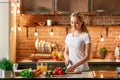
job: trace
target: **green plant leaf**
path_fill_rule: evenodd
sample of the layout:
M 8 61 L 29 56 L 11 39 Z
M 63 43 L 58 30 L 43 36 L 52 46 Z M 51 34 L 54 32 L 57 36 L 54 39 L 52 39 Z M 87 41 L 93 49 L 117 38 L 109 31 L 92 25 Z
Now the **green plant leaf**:
M 34 76 L 34 75 L 29 69 L 25 69 L 21 71 L 20 74 L 21 77 L 29 78 L 33 78 Z
M 0 61 L 0 69 L 5 70 L 12 70 L 13 68 L 13 64 L 11 60 L 4 58 L 3 57 Z
M 107 53 L 107 48 L 105 47 L 101 47 L 99 51 L 99 54 L 104 55 Z

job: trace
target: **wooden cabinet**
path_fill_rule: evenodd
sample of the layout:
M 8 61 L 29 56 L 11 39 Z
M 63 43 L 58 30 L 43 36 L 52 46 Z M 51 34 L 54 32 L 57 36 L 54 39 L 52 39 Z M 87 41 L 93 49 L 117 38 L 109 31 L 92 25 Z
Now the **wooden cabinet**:
M 65 13 L 69 12 L 67 13 L 75 11 L 88 12 L 88 0 L 56 0 L 55 3 L 56 4 L 55 7 L 57 8 L 54 8 L 58 11 L 62 11 L 61 12 Z
M 25 13 L 30 14 L 51 14 L 53 12 L 53 8 L 54 4 L 53 6 L 53 0 L 20 0 L 21 6 L 20 4 L 20 9 L 22 14 L 27 14 Z
M 90 2 L 90 10 L 96 12 L 102 13 L 113 14 L 120 14 L 120 4 L 119 6 L 120 0 L 89 0 Z M 110 2 L 109 3 L 109 1 L 110 1 Z
M 89 69 L 92 70 L 116 70 L 117 67 L 120 67 L 120 62 L 112 61 L 113 60 L 101 59 L 92 59 L 88 61 Z M 102 65 L 102 66 L 101 67 L 101 65 Z
M 120 9 L 119 4 L 120 0 L 111 0 L 111 3 L 108 4 L 109 0 L 104 0 L 106 1 L 102 0 L 20 0 L 21 5 L 20 10 L 21 8 L 21 13 L 38 14 L 54 14 L 55 12 L 60 13 L 70 13 L 74 11 L 78 11 L 85 12 L 89 13 L 90 12 L 101 13 L 104 14 L 102 13 L 112 14 L 110 13 L 114 14 L 112 13 L 117 14 L 115 13 L 119 14 L 120 13 Z
M 54 14 L 55 12 L 62 13 L 70 13 L 74 11 L 88 12 L 88 0 L 20 0 L 21 5 L 20 9 L 22 14 L 27 14 L 25 13 L 30 14 Z

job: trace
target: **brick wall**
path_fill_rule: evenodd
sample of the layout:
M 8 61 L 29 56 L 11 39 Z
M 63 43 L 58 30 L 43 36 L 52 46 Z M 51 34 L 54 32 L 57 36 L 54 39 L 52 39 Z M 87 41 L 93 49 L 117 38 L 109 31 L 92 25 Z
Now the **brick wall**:
M 95 56 L 94 57 L 94 58 L 99 56 L 97 54 L 98 52 L 100 47 L 105 46 L 107 48 L 108 52 L 107 56 L 109 54 L 114 54 L 114 51 L 117 44 L 119 44 L 120 46 L 120 37 L 119 39 L 120 33 L 120 26 L 107 26 L 108 28 L 108 34 L 106 33 L 107 31 L 106 30 L 106 26 L 101 27 L 103 26 L 89 26 L 88 29 L 91 35 L 92 45 L 91 51 L 91 55 Z M 104 39 L 103 43 L 101 40 L 100 42 L 100 38 L 101 36 L 100 35 L 102 34 L 104 38 Z M 101 31 L 102 28 L 102 33 Z
M 24 15 L 22 14 L 20 18 L 20 24 L 22 28 L 22 30 L 21 31 L 17 31 L 17 44 L 16 57 L 17 58 L 16 61 L 18 61 L 24 59 L 29 58 L 30 55 L 36 53 L 35 44 L 36 37 L 34 35 L 35 28 L 36 28 L 39 34 L 38 38 L 40 39 L 38 40 L 43 40 L 51 42 L 56 42 L 61 50 L 64 45 L 64 41 L 67 33 L 67 27 L 69 28 L 68 31 L 69 33 L 70 29 L 70 26 L 60 26 L 62 25 L 56 26 L 57 25 L 63 23 L 69 23 L 69 17 L 66 15 L 60 15 L 56 16 L 50 15 L 46 16 L 46 15 L 41 16 L 37 15 Z M 119 42 L 119 38 L 118 37 L 120 34 L 120 26 L 91 26 L 87 26 L 88 29 L 91 36 L 92 43 L 91 52 L 91 57 L 94 56 L 94 59 L 97 55 L 96 54 L 101 46 L 106 46 L 108 50 L 108 54 L 110 53 L 114 53 L 114 51 L 117 41 Z M 41 21 L 46 21 L 48 19 L 52 19 L 54 27 L 53 25 L 53 28 L 54 32 L 53 36 L 50 36 L 49 33 L 52 28 L 52 26 L 49 26 L 49 27 L 45 25 L 46 26 L 39 26 L 38 24 L 36 25 L 33 23 L 37 23 Z M 105 40 L 102 43 L 100 40 L 100 35 L 102 34 Z M 27 35 L 27 27 L 25 26 L 29 26 L 28 29 L 28 38 Z M 108 27 L 108 35 L 106 32 L 106 27 Z

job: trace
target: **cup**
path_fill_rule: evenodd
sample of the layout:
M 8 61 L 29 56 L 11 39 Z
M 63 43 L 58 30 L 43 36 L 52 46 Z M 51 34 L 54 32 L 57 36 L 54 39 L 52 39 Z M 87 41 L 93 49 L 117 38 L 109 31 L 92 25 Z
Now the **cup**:
M 37 71 L 39 68 L 42 72 L 42 76 L 44 73 L 45 71 L 46 73 L 47 69 L 47 63 L 37 63 Z
M 51 26 L 52 24 L 52 20 L 48 19 L 47 22 L 47 26 Z

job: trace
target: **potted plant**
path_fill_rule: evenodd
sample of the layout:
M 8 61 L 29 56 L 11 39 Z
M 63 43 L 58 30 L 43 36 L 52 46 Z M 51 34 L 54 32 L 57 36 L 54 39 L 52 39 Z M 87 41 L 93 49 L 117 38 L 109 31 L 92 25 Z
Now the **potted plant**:
M 107 54 L 107 48 L 105 47 L 101 47 L 99 51 L 100 56 L 103 60 L 104 59 L 106 54 Z
M 0 61 L 0 64 L 1 74 L 2 72 L 1 77 L 5 78 L 3 77 L 11 77 L 12 76 L 13 68 L 13 64 L 11 60 L 4 58 L 3 57 Z

